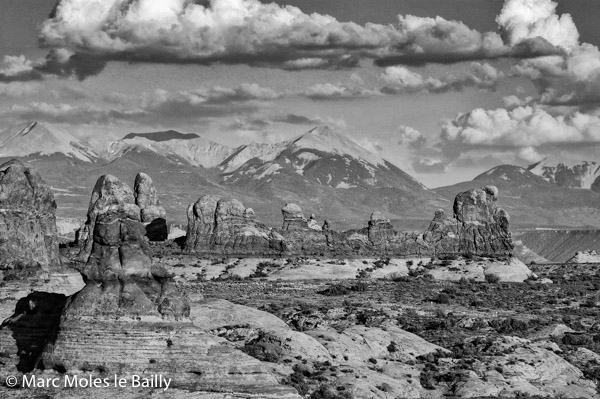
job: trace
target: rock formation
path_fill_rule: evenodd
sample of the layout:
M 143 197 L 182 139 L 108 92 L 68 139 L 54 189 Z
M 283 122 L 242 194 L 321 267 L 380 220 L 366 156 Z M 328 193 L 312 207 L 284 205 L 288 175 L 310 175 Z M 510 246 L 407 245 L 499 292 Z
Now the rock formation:
M 513 246 L 509 226 L 509 216 L 505 210 L 497 208 L 498 190 L 494 185 L 481 188 L 468 190 L 456 196 L 453 207 L 454 214 L 452 219 L 447 217 L 441 210 L 437 212 L 425 235 L 425 240 L 433 246 L 435 253 L 449 253 L 466 255 L 497 256 L 512 254 Z
M 15 370 L 10 370 L 10 366 L 4 366 L 4 370 L 16 374 L 32 371 L 36 367 L 69 375 L 84 374 L 102 378 L 116 374 L 129 380 L 133 374 L 141 375 L 160 374 L 171 380 L 170 390 L 186 389 L 200 394 L 210 392 L 226 392 L 234 397 L 299 398 L 293 388 L 280 385 L 276 378 L 265 369 L 261 362 L 228 345 L 223 345 L 223 341 L 195 327 L 190 318 L 190 306 L 187 299 L 172 284 L 171 274 L 161 265 L 153 264 L 148 252 L 138 206 L 129 187 L 112 176 L 102 176 L 94 187 L 88 217 L 90 254 L 82 272 L 87 277 L 84 289 L 67 300 L 62 296 L 52 300 L 30 296 L 18 304 L 14 315 L 3 324 L 5 328 L 13 331 L 17 341 L 14 347 L 2 345 L 2 349 L 22 353 Z M 224 201 L 219 214 L 225 217 L 235 213 L 231 208 L 234 204 Z M 33 325 L 39 326 L 36 334 Z M 5 336 L 0 335 L 1 345 Z
M 185 247 L 186 252 L 197 252 L 223 254 L 266 255 L 271 255 L 281 252 L 281 239 L 262 223 L 256 221 L 254 211 L 250 208 L 246 208 L 239 200 L 224 200 L 214 196 L 206 195 L 199 198 L 195 203 L 190 205 L 187 212 L 188 219 L 187 236 Z
M 134 186 L 135 203 L 140 209 L 140 213 L 141 221 L 146 225 L 146 236 L 152 241 L 163 241 L 167 239 L 168 235 L 168 228 L 166 222 L 166 210 L 161 206 L 157 197 L 156 190 L 153 181 L 147 174 L 141 172 L 136 175 Z
M 281 229 L 269 229 L 255 220 L 254 212 L 245 209 L 239 201 L 224 201 L 212 196 L 204 196 L 188 208 L 188 234 L 186 246 L 187 252 L 218 254 L 308 256 L 416 256 L 473 255 L 499 257 L 511 255 L 513 247 L 509 230 L 509 215 L 496 206 L 498 191 L 494 186 L 462 192 L 455 197 L 453 218 L 447 217 L 443 210 L 438 210 L 428 229 L 422 234 L 396 231 L 389 220 L 380 211 L 373 212 L 366 228 L 342 232 L 332 231 L 327 220 L 320 228 L 313 215 L 307 221 L 298 205 L 289 202 L 282 208 L 283 222 Z
M 304 229 L 308 227 L 307 221 L 303 215 L 301 207 L 296 204 L 292 203 L 287 203 L 282 209 L 283 221 L 282 230 Z
M 41 269 L 47 270 L 60 264 L 60 258 L 58 248 L 58 240 L 55 215 L 56 205 L 53 194 L 50 188 L 42 179 L 38 172 L 16 160 L 11 160 L 0 166 L 0 271 L 5 274 L 37 272 Z
M 377 211 L 371 214 L 370 219 L 368 223 L 368 235 L 369 239 L 373 245 L 380 245 L 387 241 L 392 240 L 396 234 L 391 223 L 389 219 L 385 218 L 381 212 Z

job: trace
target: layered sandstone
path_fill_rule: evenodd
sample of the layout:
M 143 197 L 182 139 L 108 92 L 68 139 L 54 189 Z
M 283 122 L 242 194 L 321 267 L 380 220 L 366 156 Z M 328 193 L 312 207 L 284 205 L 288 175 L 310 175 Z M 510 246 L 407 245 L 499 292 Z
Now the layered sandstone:
M 253 211 L 251 217 L 244 216 L 246 211 L 241 203 L 234 200 L 223 203 L 216 197 L 204 196 L 188 208 L 188 236 L 186 246 L 188 252 L 219 254 L 300 256 L 412 256 L 476 255 L 480 256 L 499 257 L 511 255 L 513 247 L 509 227 L 509 216 L 504 210 L 497 208 L 498 190 L 492 186 L 462 192 L 456 196 L 452 217 L 448 217 L 443 210 L 438 210 L 428 228 L 423 234 L 396 231 L 389 220 L 379 211 L 373 212 L 365 228 L 340 232 L 331 229 L 327 220 L 320 228 L 313 215 L 307 220 L 298 204 L 288 203 L 282 209 L 283 223 L 280 229 L 270 229 L 255 221 Z
M 168 228 L 166 222 L 166 211 L 160 204 L 157 195 L 155 186 L 151 177 L 144 173 L 140 172 L 136 176 L 134 183 L 134 190 L 135 202 L 140 210 L 140 217 L 146 228 L 146 236 L 152 241 L 163 241 L 167 239 L 168 235 Z
M 281 238 L 274 234 L 263 224 L 257 221 L 253 209 L 245 207 L 240 201 L 220 199 L 214 196 L 205 195 L 189 206 L 187 213 L 188 218 L 187 237 L 185 248 L 186 252 L 203 252 L 225 254 L 236 254 L 255 255 L 274 254 L 281 250 L 280 242 Z
M 159 264 L 154 264 L 150 258 L 138 207 L 131 189 L 113 176 L 106 175 L 100 178 L 94 188 L 88 214 L 89 235 L 87 245 L 90 254 L 82 270 L 87 284 L 82 290 L 68 299 L 64 296 L 32 295 L 19 302 L 14 315 L 3 324 L 3 331 L 13 331 L 14 340 L 9 340 L 7 334 L 0 334 L 0 339 L 5 359 L 3 369 L 14 374 L 29 372 L 36 368 L 72 375 L 91 374 L 95 377 L 161 374 L 172 381 L 169 389 L 194 391 L 199 395 L 220 392 L 236 397 L 299 398 L 294 388 L 282 386 L 260 361 L 249 356 L 193 325 L 190 316 L 190 303 L 172 284 L 172 275 Z M 219 220 L 232 226 L 250 216 L 250 212 L 240 211 L 238 202 L 224 201 L 217 205 Z M 216 399 L 226 397 L 213 395 Z
M 17 160 L 11 160 L 0 166 L 0 271 L 5 274 L 23 274 L 36 273 L 42 269 L 46 270 L 61 265 L 58 247 L 58 239 L 55 214 L 56 208 L 56 203 L 49 185 L 44 182 L 38 172 Z

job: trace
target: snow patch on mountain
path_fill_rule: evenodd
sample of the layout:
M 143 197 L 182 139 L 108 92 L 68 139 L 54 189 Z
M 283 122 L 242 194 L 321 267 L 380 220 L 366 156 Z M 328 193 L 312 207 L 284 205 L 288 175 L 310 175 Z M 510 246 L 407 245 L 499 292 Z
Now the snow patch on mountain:
M 370 152 L 346 136 L 335 132 L 326 126 L 320 126 L 313 129 L 292 141 L 296 147 L 306 149 L 314 149 L 319 151 L 342 155 L 348 155 L 358 160 L 364 160 L 371 164 L 386 166 L 385 160 L 375 154 Z
M 202 137 L 179 139 L 162 140 L 158 141 L 152 139 L 147 136 L 135 136 L 132 138 L 112 142 L 109 146 L 107 157 L 110 160 L 120 157 L 133 149 L 141 149 L 154 152 L 169 158 L 178 157 L 194 166 L 199 166 L 207 168 L 215 167 L 221 163 L 223 159 L 229 156 L 235 151 L 233 148 L 219 144 Z
M 561 156 L 550 156 L 537 163 L 530 166 L 529 171 L 540 176 L 549 182 L 563 187 L 591 189 L 600 183 L 600 161 L 596 160 L 579 160 L 568 158 Z
M 26 123 L 9 127 L 0 133 L 0 157 L 20 157 L 37 154 L 42 155 L 50 155 L 58 153 L 87 162 L 92 162 L 99 157 L 97 153 L 85 143 L 68 132 L 56 126 L 49 124 L 42 124 L 35 121 L 31 121 Z

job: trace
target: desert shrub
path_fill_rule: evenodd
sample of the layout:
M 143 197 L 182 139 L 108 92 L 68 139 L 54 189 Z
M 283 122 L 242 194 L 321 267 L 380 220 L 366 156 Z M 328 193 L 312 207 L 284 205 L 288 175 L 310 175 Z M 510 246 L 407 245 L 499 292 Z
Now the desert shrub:
M 587 345 L 591 344 L 593 340 L 589 335 L 583 334 L 566 333 L 562 340 L 563 344 L 568 345 L 580 346 Z
M 486 274 L 485 277 L 486 282 L 494 284 L 498 283 L 500 281 L 500 277 L 498 275 L 491 273 L 490 274 Z
M 441 292 L 443 293 L 439 293 L 435 300 L 436 303 L 443 304 L 449 304 L 450 302 L 450 297 L 447 293 Z
M 353 399 L 351 393 L 347 391 L 341 391 L 335 390 L 330 386 L 323 384 L 318 387 L 309 398 L 312 399 Z
M 270 262 L 266 261 L 268 262 L 259 262 L 254 273 L 253 273 L 247 277 L 250 278 L 258 278 L 267 277 L 268 275 L 267 270 L 268 272 L 268 268 L 277 268 L 280 266 L 274 262 Z
M 277 363 L 282 359 L 284 355 L 282 347 L 281 347 L 279 338 L 261 330 L 257 338 L 246 343 L 242 350 L 247 354 L 259 360 L 268 362 Z
M 357 279 L 364 279 L 369 277 L 369 275 L 367 271 L 369 269 L 361 269 L 363 270 L 359 270 L 356 276 Z M 372 269 L 371 270 L 372 272 Z
M 321 291 L 318 291 L 319 294 L 329 296 L 333 296 L 348 295 L 351 291 L 345 285 L 341 284 L 333 284 Z
M 368 287 L 369 286 L 367 282 L 363 281 L 359 281 L 355 283 L 350 289 L 355 292 L 363 292 L 367 291 Z
M 378 269 L 390 264 L 390 258 L 383 258 L 376 260 L 374 263 L 374 267 Z
M 293 372 L 284 382 L 285 384 L 290 385 L 296 389 L 300 395 L 304 396 L 308 394 L 310 390 L 310 386 L 307 380 L 311 375 L 310 371 L 298 364 L 293 366 Z

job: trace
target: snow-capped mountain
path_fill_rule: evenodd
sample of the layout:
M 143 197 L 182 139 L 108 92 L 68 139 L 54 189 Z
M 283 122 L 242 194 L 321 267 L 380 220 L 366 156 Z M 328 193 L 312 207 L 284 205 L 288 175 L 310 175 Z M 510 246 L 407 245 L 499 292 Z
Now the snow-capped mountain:
M 550 156 L 535 164 L 531 165 L 528 169 L 533 173 L 540 176 L 549 182 L 556 184 L 562 187 L 589 189 L 600 193 L 600 161 L 594 160 L 574 160 L 558 156 Z
M 512 189 L 521 188 L 530 188 L 540 186 L 552 186 L 548 182 L 541 177 L 522 167 L 513 165 L 499 165 L 475 177 L 473 181 L 496 185 L 500 188 L 509 187 Z
M 219 144 L 207 139 L 194 134 L 184 134 L 173 131 L 163 132 L 137 134 L 129 134 L 123 139 L 110 143 L 109 147 L 106 154 L 106 159 L 113 160 L 126 154 L 133 150 L 141 150 L 148 151 L 159 154 L 167 158 L 182 160 L 193 166 L 198 166 L 209 168 L 217 166 L 226 158 L 235 151 L 233 148 Z
M 20 157 L 38 154 L 41 155 L 50 155 L 58 153 L 87 162 L 92 162 L 99 158 L 97 153 L 85 143 L 64 130 L 50 124 L 43 124 L 33 121 L 23 124 L 14 126 L 6 129 L 0 133 L 0 157 Z
M 252 181 L 267 182 L 287 176 L 287 180 L 295 176 L 305 180 L 338 189 L 385 187 L 391 187 L 414 191 L 424 191 L 425 187 L 409 175 L 381 157 L 371 153 L 349 138 L 322 125 L 292 140 L 268 146 L 247 146 L 234 154 L 219 166 L 224 172 L 223 179 L 226 184 L 247 184 Z

